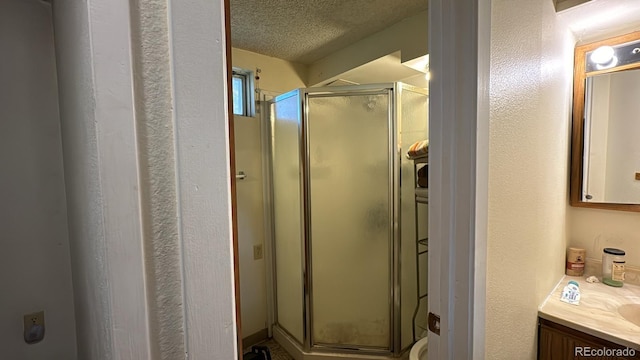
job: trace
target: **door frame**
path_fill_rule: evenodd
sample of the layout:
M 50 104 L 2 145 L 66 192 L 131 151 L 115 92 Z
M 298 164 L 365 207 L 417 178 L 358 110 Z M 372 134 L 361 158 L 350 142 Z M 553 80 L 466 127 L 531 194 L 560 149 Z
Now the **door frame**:
M 174 101 L 177 193 L 182 256 L 182 285 L 184 305 L 185 359 L 242 359 L 239 323 L 238 270 L 235 260 L 237 256 L 237 241 L 233 215 L 235 182 L 233 147 L 233 124 L 229 109 L 230 95 L 228 79 L 231 75 L 229 29 L 229 0 L 214 1 L 206 0 L 169 0 L 167 4 L 169 16 L 169 40 L 170 48 L 172 93 Z
M 484 359 L 484 342 L 486 267 L 488 168 L 490 0 L 429 0 L 429 50 L 431 54 L 430 117 L 431 149 L 430 154 L 430 222 L 429 305 L 431 312 L 441 315 L 441 336 L 429 332 L 429 358 Z M 234 268 L 234 238 L 232 208 L 232 146 L 229 135 L 232 124 L 228 109 L 229 97 L 227 86 L 228 68 L 228 30 L 225 26 L 229 7 L 229 1 L 212 2 L 207 0 L 170 0 L 170 38 L 176 111 L 177 173 L 182 230 L 182 237 L 186 343 L 189 359 L 238 358 L 237 339 L 241 338 L 237 320 L 237 272 Z
M 490 0 L 469 1 L 459 0 L 429 0 L 430 101 L 429 105 L 430 151 L 429 268 L 429 311 L 440 316 L 440 335 L 429 332 L 428 358 L 436 359 L 484 359 L 485 338 L 486 264 L 488 191 L 489 76 L 490 22 Z

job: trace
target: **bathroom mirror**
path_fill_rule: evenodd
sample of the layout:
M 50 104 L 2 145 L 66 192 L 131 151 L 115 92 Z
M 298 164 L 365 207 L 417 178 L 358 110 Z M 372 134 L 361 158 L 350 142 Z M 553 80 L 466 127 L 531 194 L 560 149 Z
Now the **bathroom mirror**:
M 573 206 L 640 212 L 640 31 L 576 47 L 574 70 L 574 84 L 570 199 Z

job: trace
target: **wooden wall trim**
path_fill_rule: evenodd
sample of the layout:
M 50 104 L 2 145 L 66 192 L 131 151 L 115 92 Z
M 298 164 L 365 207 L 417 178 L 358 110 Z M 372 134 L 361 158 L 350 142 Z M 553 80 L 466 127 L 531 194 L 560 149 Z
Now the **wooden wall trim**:
M 238 359 L 243 360 L 243 351 L 241 325 L 241 318 L 240 271 L 239 259 L 238 238 L 237 205 L 237 198 L 235 152 L 235 139 L 233 107 L 232 68 L 232 55 L 231 36 L 230 13 L 230 0 L 224 0 L 225 32 L 227 80 L 228 105 L 230 161 L 232 220 L 233 251 L 234 273 L 235 303 L 236 313 L 237 335 Z

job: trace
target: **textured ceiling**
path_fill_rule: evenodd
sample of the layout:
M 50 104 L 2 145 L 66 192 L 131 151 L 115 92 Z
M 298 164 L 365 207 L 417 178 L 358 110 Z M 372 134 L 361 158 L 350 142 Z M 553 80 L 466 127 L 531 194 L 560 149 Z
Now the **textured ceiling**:
M 428 0 L 231 0 L 231 24 L 232 46 L 238 48 L 299 63 L 310 64 L 350 44 L 388 27 L 405 18 L 427 9 Z

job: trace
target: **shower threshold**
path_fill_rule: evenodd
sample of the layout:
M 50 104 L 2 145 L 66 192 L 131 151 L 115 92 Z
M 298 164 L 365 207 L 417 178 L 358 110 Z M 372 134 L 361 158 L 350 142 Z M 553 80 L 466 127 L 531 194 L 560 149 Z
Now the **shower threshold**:
M 323 351 L 315 351 L 305 352 L 297 342 L 277 325 L 273 327 L 273 339 L 296 360 L 335 360 L 340 359 L 367 360 L 404 360 L 408 359 L 409 351 L 404 351 L 400 356 L 395 356 L 390 353 L 373 354 L 369 353 L 365 354 L 359 354 L 358 351 L 348 351 L 337 348 L 334 353 L 327 350 Z

